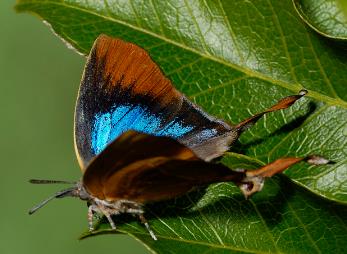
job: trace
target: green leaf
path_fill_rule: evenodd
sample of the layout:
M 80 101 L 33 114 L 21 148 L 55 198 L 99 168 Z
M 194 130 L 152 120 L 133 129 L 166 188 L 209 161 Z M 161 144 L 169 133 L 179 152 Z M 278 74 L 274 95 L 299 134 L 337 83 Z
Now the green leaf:
M 296 9 L 301 18 L 313 29 L 320 34 L 326 37 L 336 39 L 347 41 L 347 11 L 344 11 L 344 7 L 341 0 L 293 0 Z
M 347 151 L 347 85 L 347 54 L 330 42 L 325 41 L 307 29 L 296 13 L 290 1 L 264 0 L 256 4 L 248 1 L 139 1 L 130 1 L 22 0 L 16 5 L 16 10 L 33 12 L 49 23 L 57 34 L 83 54 L 88 53 L 95 39 L 101 32 L 136 43 L 148 50 L 153 58 L 181 91 L 211 114 L 231 122 L 237 123 L 247 117 L 268 107 L 281 97 L 298 92 L 303 87 L 309 90 L 308 98 L 288 110 L 268 115 L 247 133 L 241 137 L 241 143 L 234 147 L 235 150 L 267 163 L 281 156 L 300 156 L 318 153 L 337 162 L 334 166 L 311 167 L 303 165 L 288 170 L 287 174 L 298 183 L 318 194 L 327 198 L 347 203 Z
M 240 142 L 233 147 L 233 152 L 226 155 L 223 162 L 232 168 L 240 166 L 250 168 L 264 164 L 283 156 L 302 156 L 310 154 L 320 154 L 335 161 L 335 165 L 315 167 L 301 163 L 285 172 L 297 184 L 293 184 L 283 176 L 267 182 L 265 190 L 257 195 L 250 201 L 244 201 L 236 188 L 229 184 L 218 184 L 209 187 L 205 196 L 200 191 L 178 200 L 149 206 L 150 223 L 161 240 L 154 242 L 137 222 L 124 218 L 127 223 L 119 227 L 120 231 L 132 234 L 158 253 L 200 253 L 206 251 L 220 253 L 249 252 L 253 253 L 272 252 L 344 253 L 347 243 L 346 208 L 308 193 L 298 185 L 319 195 L 343 203 L 347 203 L 347 86 L 347 55 L 342 48 L 316 34 L 303 23 L 290 0 L 229 1 L 225 0 L 114 1 L 40 0 L 22 0 L 17 3 L 16 10 L 32 12 L 44 19 L 62 39 L 83 54 L 87 54 L 97 36 L 103 33 L 135 43 L 146 49 L 180 91 L 211 114 L 231 122 L 236 123 L 276 102 L 281 97 L 298 92 L 303 87 L 309 90 L 308 96 L 286 111 L 269 114 L 241 137 Z M 98 232 L 103 233 L 108 226 L 103 221 Z M 179 213 L 179 207 L 188 207 L 185 212 Z M 245 154 L 237 156 L 236 151 Z

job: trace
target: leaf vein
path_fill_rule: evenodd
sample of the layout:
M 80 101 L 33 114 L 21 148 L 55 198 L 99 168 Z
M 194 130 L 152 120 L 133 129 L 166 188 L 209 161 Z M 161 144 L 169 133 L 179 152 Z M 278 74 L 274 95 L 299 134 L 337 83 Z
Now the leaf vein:
M 268 158 L 271 158 L 271 156 L 276 150 L 279 146 L 280 146 L 287 140 L 295 133 L 296 133 L 295 131 L 291 131 L 291 132 L 279 141 L 267 154 L 268 154 Z M 305 126 L 310 123 L 313 119 L 323 111 L 327 109 L 329 107 L 327 106 L 323 106 L 305 120 L 305 121 L 301 126 L 301 128 Z
M 234 246 L 227 245 L 223 245 L 223 246 L 217 244 L 206 242 L 197 241 L 185 239 L 172 238 L 172 237 L 161 235 L 156 234 L 157 238 L 160 238 L 168 240 L 177 241 L 192 244 L 198 244 L 200 245 L 212 247 L 218 249 L 223 249 L 237 251 L 246 253 L 259 254 L 269 254 L 269 252 L 267 252 L 256 250 L 238 248 Z M 144 232 L 132 232 L 120 230 L 118 230 L 119 232 L 127 234 L 144 235 L 149 236 L 149 234 Z M 100 232 L 94 232 L 94 235 L 100 234 L 104 233 L 102 231 Z
M 308 41 L 312 52 L 315 60 L 317 64 L 325 82 L 331 91 L 332 93 L 335 98 L 339 98 L 339 97 L 336 92 L 331 83 L 330 80 L 327 75 L 323 68 L 320 60 L 317 55 L 312 43 L 311 38 L 309 33 L 305 33 L 307 34 Z
M 286 55 L 288 62 L 289 67 L 291 75 L 295 82 L 295 83 L 299 83 L 298 82 L 293 66 L 290 54 L 289 55 L 288 47 L 280 22 L 278 18 L 278 16 L 273 7 L 271 2 L 268 0 L 267 1 L 273 15 L 274 22 L 280 35 L 281 40 L 283 45 L 284 51 Z
M 219 85 L 215 86 L 209 88 L 194 94 L 188 96 L 188 98 L 193 99 L 197 97 L 210 92 L 218 89 L 223 88 L 230 85 L 234 84 L 239 81 L 244 80 L 249 78 L 249 77 L 245 75 L 235 79 L 231 80 L 227 82 L 225 82 Z
M 264 227 L 266 230 L 266 232 L 271 240 L 275 249 L 276 253 L 281 253 L 281 251 L 279 250 L 277 245 L 276 244 L 274 237 L 272 233 L 269 229 L 262 215 L 258 209 L 257 205 L 251 200 L 249 200 L 252 205 L 253 206 L 255 211 Z
M 243 55 L 242 56 L 241 51 L 236 39 L 236 36 L 231 26 L 226 14 L 224 10 L 223 4 L 222 4 L 221 0 L 218 0 L 218 1 L 220 8 L 221 13 L 223 17 L 225 23 L 228 29 L 228 31 L 236 49 L 236 50 L 238 53 L 241 63 L 244 63 L 245 61 Z
M 207 50 L 208 48 L 206 42 L 204 38 L 200 27 L 197 21 L 195 16 L 194 15 L 192 10 L 187 0 L 184 0 L 186 6 L 189 13 L 190 14 L 196 28 L 200 38 L 200 42 L 201 42 L 204 49 L 204 53 L 209 55 Z
M 197 211 L 198 211 L 202 218 L 210 228 L 213 232 L 218 240 L 222 246 L 226 246 L 225 245 L 218 233 L 211 222 L 210 222 L 202 212 L 201 209 L 197 209 Z M 196 205 L 195 204 L 189 197 L 190 196 L 187 196 L 192 205 Z
M 160 29 L 162 35 L 165 35 L 161 20 L 160 19 L 158 11 L 153 2 L 153 0 L 148 1 L 150 2 L 151 6 L 152 7 L 159 25 Z

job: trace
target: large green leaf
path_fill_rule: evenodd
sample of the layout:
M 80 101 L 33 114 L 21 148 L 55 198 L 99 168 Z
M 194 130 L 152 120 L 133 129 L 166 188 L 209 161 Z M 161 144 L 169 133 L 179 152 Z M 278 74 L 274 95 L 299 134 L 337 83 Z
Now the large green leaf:
M 303 20 L 305 22 L 318 33 L 329 38 L 337 39 L 347 41 L 347 13 L 343 9 L 344 7 L 341 0 L 293 0 L 295 6 L 298 13 Z
M 226 1 L 160 0 L 134 1 L 20 0 L 16 10 L 33 12 L 49 23 L 57 34 L 83 54 L 87 54 L 94 40 L 101 32 L 133 42 L 148 50 L 153 58 L 178 88 L 208 112 L 223 119 L 235 123 L 273 104 L 278 98 L 297 92 L 304 87 L 309 90 L 308 96 L 288 110 L 268 115 L 249 131 L 243 135 L 233 151 L 245 154 L 241 156 L 230 153 L 224 159 L 224 163 L 231 167 L 243 166 L 248 168 L 269 162 L 281 156 L 316 154 L 321 154 L 337 162 L 331 166 L 312 167 L 302 163 L 286 172 L 296 183 L 321 196 L 347 204 L 347 121 L 347 54 L 339 47 L 319 36 L 305 25 L 298 16 L 290 0 Z M 207 194 L 195 193 L 178 200 L 149 207 L 150 222 L 161 241 L 153 242 L 136 222 L 126 223 L 119 230 L 135 235 L 158 253 L 198 253 L 208 251 L 220 253 L 241 252 L 317 252 L 345 253 L 347 244 L 346 207 L 320 199 L 288 181 L 284 176 L 267 183 L 265 190 L 250 201 L 243 200 L 237 190 L 227 183 L 209 187 Z M 177 209 L 190 205 L 180 214 Z M 107 225 L 102 223 L 100 227 L 101 233 Z
M 256 2 L 248 1 L 139 1 L 132 1 L 20 0 L 16 6 L 17 10 L 34 12 L 50 24 L 56 33 L 82 53 L 87 54 L 95 38 L 102 32 L 139 44 L 146 49 L 179 89 L 210 113 L 228 121 L 235 123 L 269 106 L 281 97 L 298 92 L 303 87 L 309 90 L 308 98 L 289 110 L 267 116 L 241 138 L 241 143 L 233 149 L 265 162 L 269 162 L 281 156 L 296 155 L 321 154 L 337 162 L 335 166 L 314 167 L 300 166 L 287 171 L 288 176 L 317 194 L 342 202 L 347 202 L 347 151 L 347 84 L 347 54 L 330 42 L 323 40 L 307 29 L 296 13 L 290 1 L 265 0 Z

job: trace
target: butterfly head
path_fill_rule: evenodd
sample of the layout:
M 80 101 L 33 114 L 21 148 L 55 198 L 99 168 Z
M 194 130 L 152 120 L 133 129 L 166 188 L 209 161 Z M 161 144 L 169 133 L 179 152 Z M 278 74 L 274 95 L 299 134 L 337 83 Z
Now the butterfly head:
M 91 196 L 87 191 L 81 181 L 80 181 L 78 182 L 77 182 L 75 187 L 76 187 L 73 191 L 72 196 L 80 198 L 82 200 L 89 201 L 93 198 Z

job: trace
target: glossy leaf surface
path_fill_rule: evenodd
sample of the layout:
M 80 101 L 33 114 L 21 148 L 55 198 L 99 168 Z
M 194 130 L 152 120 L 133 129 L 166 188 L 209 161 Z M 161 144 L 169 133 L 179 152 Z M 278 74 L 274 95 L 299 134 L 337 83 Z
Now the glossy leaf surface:
M 299 156 L 318 153 L 338 162 L 335 166 L 329 167 L 309 168 L 304 166 L 287 171 L 288 175 L 299 183 L 322 196 L 347 203 L 347 159 L 347 85 L 347 54 L 341 49 L 319 37 L 305 26 L 296 13 L 290 1 L 261 1 L 257 4 L 245 1 L 86 1 L 67 0 L 63 1 L 23 0 L 17 4 L 17 10 L 35 12 L 50 24 L 56 33 L 83 54 L 87 54 L 94 40 L 101 32 L 136 43 L 149 51 L 153 58 L 178 88 L 210 114 L 235 123 L 273 104 L 278 98 L 298 92 L 303 87 L 309 90 L 308 98 L 292 108 L 283 112 L 268 115 L 246 134 L 242 135 L 241 142 L 235 149 L 264 162 L 269 162 L 281 156 Z
M 345 12 L 344 8 L 347 8 L 341 3 L 344 1 L 338 0 L 293 0 L 294 3 L 299 15 L 302 17 L 303 21 L 307 23 L 310 27 L 320 34 L 329 38 L 342 40 L 347 41 L 347 9 Z
M 48 22 L 56 33 L 81 53 L 88 54 L 94 40 L 101 32 L 135 43 L 146 49 L 180 91 L 211 114 L 231 122 L 236 123 L 276 102 L 281 97 L 298 92 L 303 87 L 309 90 L 308 96 L 290 109 L 268 115 L 242 137 L 232 150 L 246 155 L 241 157 L 232 153 L 226 156 L 222 162 L 233 168 L 240 166 L 249 168 L 272 161 L 281 156 L 301 156 L 309 154 L 321 154 L 335 161 L 335 165 L 315 167 L 301 163 L 285 172 L 296 184 L 283 177 L 268 182 L 265 190 L 250 201 L 243 200 L 238 191 L 229 184 L 213 185 L 202 199 L 197 198 L 202 193 L 196 193 L 178 201 L 156 205 L 149 207 L 150 222 L 161 240 L 154 243 L 136 221 L 119 228 L 138 237 L 158 253 L 166 253 L 170 245 L 173 253 L 194 253 L 208 251 L 219 253 L 304 252 L 346 252 L 346 207 L 320 199 L 296 185 L 301 185 L 315 194 L 347 204 L 347 85 L 347 55 L 343 49 L 326 40 L 306 26 L 296 12 L 291 1 L 264 0 L 254 1 L 195 1 L 191 0 L 173 1 L 132 1 L 20 0 L 16 10 L 33 12 Z M 176 209 L 189 205 L 188 212 L 178 216 Z

